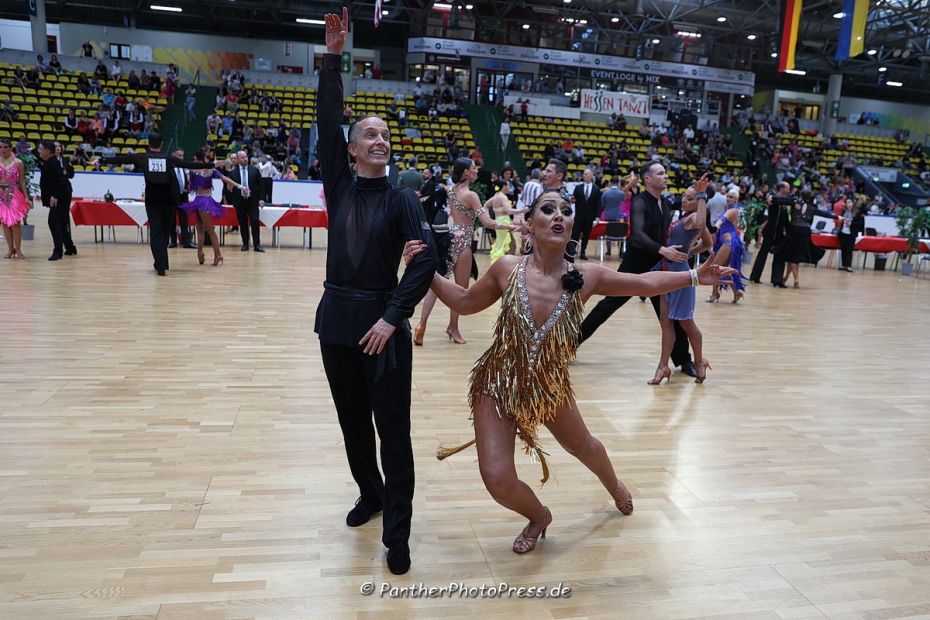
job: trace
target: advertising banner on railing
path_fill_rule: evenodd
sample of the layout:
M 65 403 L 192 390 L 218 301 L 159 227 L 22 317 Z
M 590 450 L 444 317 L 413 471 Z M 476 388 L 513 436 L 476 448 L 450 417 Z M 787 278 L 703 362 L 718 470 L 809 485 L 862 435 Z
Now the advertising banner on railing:
M 649 118 L 649 96 L 598 90 L 582 89 L 580 101 L 580 111 L 585 112 L 603 114 L 622 114 L 626 117 Z
M 647 59 L 639 60 L 631 58 L 568 51 L 500 45 L 486 43 L 426 37 L 408 39 L 408 53 L 429 53 L 465 57 L 494 58 L 502 60 L 531 62 L 614 71 L 622 71 L 670 77 L 754 85 L 755 77 L 753 72 Z

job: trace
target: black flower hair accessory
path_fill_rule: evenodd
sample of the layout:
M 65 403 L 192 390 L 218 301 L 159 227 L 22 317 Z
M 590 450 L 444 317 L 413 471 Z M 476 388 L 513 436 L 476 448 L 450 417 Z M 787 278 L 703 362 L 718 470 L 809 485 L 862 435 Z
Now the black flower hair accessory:
M 579 270 L 572 270 L 561 276 L 563 289 L 571 293 L 573 293 L 581 289 L 584 285 L 583 276 Z

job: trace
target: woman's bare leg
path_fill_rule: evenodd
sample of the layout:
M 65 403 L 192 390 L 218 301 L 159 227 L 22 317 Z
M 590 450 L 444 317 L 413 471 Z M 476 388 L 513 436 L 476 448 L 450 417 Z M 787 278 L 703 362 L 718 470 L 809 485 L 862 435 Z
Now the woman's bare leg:
M 619 510 L 627 514 L 632 511 L 632 497 L 628 490 L 618 478 L 602 443 L 590 433 L 585 424 L 573 398 L 568 403 L 559 407 L 554 420 L 546 425 L 561 446 L 568 452 L 574 456 L 596 475 L 615 501 Z
M 13 243 L 13 239 L 11 227 L 3 224 L 3 229 L 4 237 L 6 241 L 8 248 L 8 254 L 4 257 L 9 258 L 13 258 L 15 253 L 15 247 Z
M 689 320 L 682 320 L 678 322 L 687 335 L 691 346 L 695 362 L 698 363 L 703 359 L 703 340 L 702 333 L 693 319 Z
M 465 288 L 468 288 L 471 273 L 472 253 L 471 248 L 467 247 L 460 255 L 454 266 L 454 279 L 456 283 Z M 456 342 L 465 343 L 460 334 L 458 324 L 459 314 L 450 309 L 450 318 L 447 330 L 448 335 Z
M 498 414 L 495 401 L 487 397 L 482 397 L 476 406 L 473 416 L 480 475 L 485 485 L 494 500 L 506 508 L 518 513 L 530 521 L 526 534 L 529 538 L 538 536 L 547 523 L 548 510 L 544 507 L 530 487 L 517 477 L 514 459 L 516 429 L 512 421 Z
M 653 379 L 647 383 L 651 385 L 660 385 L 662 380 L 670 376 L 670 370 L 668 366 L 669 360 L 674 344 L 676 336 L 673 323 L 668 317 L 668 303 L 666 295 L 662 295 L 660 299 L 660 315 L 659 319 L 661 331 L 661 346 L 660 359 Z
M 210 238 L 214 253 L 214 265 L 222 258 L 218 236 L 212 223 L 212 216 L 205 212 L 201 212 L 201 218 L 204 234 Z
M 15 253 L 18 258 L 25 258 L 21 251 L 22 239 L 22 223 L 18 223 L 11 227 L 13 239 L 13 246 Z
M 419 322 L 418 329 L 425 330 L 429 317 L 438 298 L 434 292 L 430 289 L 424 298 Z

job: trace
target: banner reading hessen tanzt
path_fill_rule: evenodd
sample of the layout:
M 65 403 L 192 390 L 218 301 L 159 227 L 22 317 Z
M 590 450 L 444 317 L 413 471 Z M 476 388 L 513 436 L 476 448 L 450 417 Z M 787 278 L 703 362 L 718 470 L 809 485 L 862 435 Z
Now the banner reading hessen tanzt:
M 649 118 L 649 97 L 644 95 L 596 90 L 582 89 L 581 96 L 580 111 L 587 112 L 605 114 L 621 113 L 626 116 L 642 118 Z

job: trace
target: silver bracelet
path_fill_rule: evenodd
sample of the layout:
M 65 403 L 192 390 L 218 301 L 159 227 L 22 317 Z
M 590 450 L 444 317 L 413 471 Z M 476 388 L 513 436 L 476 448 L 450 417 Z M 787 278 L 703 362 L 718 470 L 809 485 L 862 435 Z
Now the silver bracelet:
M 690 269 L 689 272 L 691 280 L 691 287 L 696 287 L 698 284 L 698 278 L 697 271 L 694 269 Z

